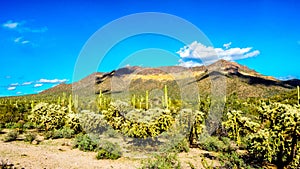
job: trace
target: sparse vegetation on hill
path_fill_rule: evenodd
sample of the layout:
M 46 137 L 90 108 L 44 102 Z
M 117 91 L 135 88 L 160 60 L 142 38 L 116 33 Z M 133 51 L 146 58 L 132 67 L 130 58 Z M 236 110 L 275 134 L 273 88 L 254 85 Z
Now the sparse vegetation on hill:
M 228 89 L 224 112 L 219 115 L 220 119 L 214 118 L 208 119 L 214 112 L 209 107 L 217 102 L 210 97 L 209 71 L 201 67 L 188 70 L 197 74 L 196 81 L 188 81 L 196 84 L 201 89 L 194 100 L 185 100 L 180 98 L 179 87 L 175 82 L 170 82 L 164 75 L 159 79 L 156 73 L 163 74 L 165 73 L 152 69 L 148 72 L 143 72 L 143 68 L 126 68 L 107 74 L 95 74 L 86 79 L 85 82 L 96 77 L 96 84 L 85 84 L 81 81 L 76 83 L 76 91 L 72 95 L 66 91 L 55 92 L 55 88 L 38 95 L 20 97 L 0 98 L 0 131 L 4 127 L 3 137 L 5 142 L 20 140 L 32 143 L 36 140 L 64 138 L 72 139 L 73 147 L 86 152 L 94 152 L 97 159 L 117 159 L 123 156 L 130 157 L 135 153 L 142 152 L 146 154 L 141 168 L 180 168 L 186 164 L 178 154 L 183 153 L 189 154 L 194 149 L 205 151 L 201 161 L 202 167 L 211 168 L 258 168 L 270 165 L 276 165 L 279 169 L 300 167 L 300 109 L 298 103 L 297 91 L 292 84 L 261 75 L 254 71 L 234 63 L 222 61 L 223 66 L 218 75 L 226 77 Z M 130 85 L 131 93 L 125 97 L 123 91 L 119 91 L 114 96 L 108 85 L 112 77 L 127 79 L 137 69 L 142 72 Z M 97 88 L 95 95 L 95 89 L 92 96 L 81 96 L 84 85 Z M 179 73 L 186 70 L 178 67 L 166 68 L 161 68 L 167 72 Z M 208 123 L 219 125 L 212 134 L 208 134 L 209 128 Z M 161 154 L 151 157 L 153 151 Z M 194 164 L 189 163 L 190 168 L 195 168 Z M 185 94 L 189 95 L 191 91 L 187 90 Z M 157 93 L 151 92 L 155 88 Z M 152 76 L 147 79 L 143 76 Z

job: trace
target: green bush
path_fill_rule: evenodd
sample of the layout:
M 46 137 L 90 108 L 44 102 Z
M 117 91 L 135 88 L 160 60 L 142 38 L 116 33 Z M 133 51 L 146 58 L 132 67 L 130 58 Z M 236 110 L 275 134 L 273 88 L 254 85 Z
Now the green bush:
M 116 138 L 118 134 L 119 133 L 115 130 L 111 128 L 108 128 L 106 132 L 105 131 L 105 135 L 109 137 Z
M 74 134 L 75 133 L 73 129 L 71 129 L 68 127 L 64 127 L 61 129 L 57 130 L 55 129 L 51 131 L 47 131 L 44 136 L 46 140 L 47 139 L 52 138 L 52 139 L 65 138 L 72 138 Z
M 8 133 L 7 134 L 4 138 L 3 141 L 6 142 L 15 141 L 17 138 L 19 133 L 15 131 L 12 131 Z
M 222 165 L 222 168 L 230 169 L 235 168 L 248 168 L 250 169 L 251 167 L 251 166 L 246 164 L 242 157 L 237 153 L 236 152 L 233 152 L 229 153 L 222 153 L 219 157 L 220 164 Z
M 225 145 L 223 141 L 219 140 L 218 137 L 212 136 L 201 136 L 199 139 L 199 145 L 201 149 L 209 151 L 216 151 L 214 152 L 222 151 L 226 151 L 227 149 L 227 145 Z
M 5 123 L 5 128 L 10 129 L 12 129 L 13 128 L 15 123 L 13 122 L 7 122 L 9 123 Z
M 121 157 L 122 154 L 121 149 L 119 145 L 115 143 L 116 144 L 106 141 L 105 141 L 99 144 L 99 150 L 96 156 L 97 159 L 110 159 L 115 160 Z
M 154 158 L 155 159 L 151 159 L 144 161 L 143 162 L 142 167 L 139 168 L 142 169 L 180 169 L 181 167 L 180 161 L 178 159 L 177 155 L 172 153 L 169 153 L 165 154 L 156 154 Z
M 37 135 L 34 133 L 29 133 L 25 135 L 25 137 L 24 141 L 26 142 L 30 142 L 30 143 L 34 140 L 35 140 Z
M 160 149 L 162 150 L 160 151 L 166 152 L 170 152 L 168 153 L 172 152 L 176 153 L 183 152 L 189 152 L 189 144 L 187 140 L 184 136 L 177 136 L 175 137 L 170 139 L 166 144 L 162 145 Z
M 32 122 L 26 122 L 23 126 L 24 129 L 33 129 L 37 126 Z
M 74 147 L 78 148 L 83 151 L 95 151 L 97 149 L 98 145 L 98 143 L 88 135 L 86 134 L 79 134 L 75 137 L 74 146 Z
M 69 128 L 70 127 L 63 127 L 63 128 L 58 131 L 60 131 L 63 138 L 72 138 L 75 132 L 74 130 Z

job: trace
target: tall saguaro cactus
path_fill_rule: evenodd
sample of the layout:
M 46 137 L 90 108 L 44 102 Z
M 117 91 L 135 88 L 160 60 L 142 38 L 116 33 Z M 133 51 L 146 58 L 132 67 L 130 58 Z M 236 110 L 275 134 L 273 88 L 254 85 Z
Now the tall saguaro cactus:
M 72 95 L 69 95 L 68 106 L 68 112 L 71 113 L 72 111 L 73 102 L 72 99 Z
M 167 110 L 168 108 L 169 110 L 169 105 L 168 92 L 167 85 L 165 85 L 164 88 L 164 104 Z
M 132 97 L 132 101 L 131 99 L 132 105 L 135 109 L 136 107 L 136 97 L 135 93 Z
M 298 98 L 298 104 L 300 104 L 300 97 L 299 86 L 297 86 L 297 90 L 298 96 L 297 94 Z
M 146 110 L 150 109 L 149 108 L 149 91 L 147 89 L 145 98 L 146 100 Z

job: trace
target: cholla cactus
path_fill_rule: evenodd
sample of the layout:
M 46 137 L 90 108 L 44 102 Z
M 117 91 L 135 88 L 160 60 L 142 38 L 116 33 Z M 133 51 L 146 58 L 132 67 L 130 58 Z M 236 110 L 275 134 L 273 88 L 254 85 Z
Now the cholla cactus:
M 75 113 L 68 113 L 67 116 L 65 124 L 67 126 L 71 129 L 72 129 L 76 132 L 74 133 L 78 133 L 82 131 L 81 125 L 80 122 L 80 115 Z
M 142 109 L 130 109 L 131 107 L 125 102 L 118 101 L 111 104 L 108 109 L 102 112 L 109 125 L 114 129 L 121 132 L 126 135 L 130 137 L 141 138 L 154 137 L 167 130 L 171 127 L 175 120 L 170 110 L 164 109 L 150 109 L 146 110 Z
M 64 126 L 67 112 L 68 112 L 68 109 L 59 105 L 54 104 L 42 103 L 44 102 L 37 104 L 32 110 L 32 111 L 28 118 L 33 122 L 37 124 L 40 128 L 45 129 L 46 131 L 54 129 L 58 129 Z
M 266 161 L 270 162 L 274 164 L 279 168 L 292 168 L 292 166 L 298 165 L 298 166 L 294 168 L 299 168 L 299 160 L 300 134 L 300 110 L 298 105 L 293 106 L 279 103 L 272 103 L 268 104 L 263 103 L 259 110 L 261 118 L 261 124 L 260 129 L 256 132 L 249 134 L 249 139 L 248 151 L 253 155 Z

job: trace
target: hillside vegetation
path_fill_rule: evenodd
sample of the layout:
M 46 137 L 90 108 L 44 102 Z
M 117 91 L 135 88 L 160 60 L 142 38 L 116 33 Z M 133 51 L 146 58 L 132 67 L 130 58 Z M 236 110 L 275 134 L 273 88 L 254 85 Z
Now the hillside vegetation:
M 177 67 L 163 67 L 158 69 L 134 67 L 123 68 L 109 73 L 96 73 L 78 82 L 69 85 L 63 84 L 39 94 L 20 97 L 14 97 L 0 98 L 0 130 L 10 132 L 2 132 L 4 142 L 19 140 L 37 144 L 43 140 L 64 138 L 72 140 L 72 146 L 82 151 L 95 153 L 95 158 L 100 160 L 109 159 L 114 160 L 125 157 L 131 159 L 139 157 L 144 157 L 140 162 L 140 168 L 195 168 L 195 163 L 188 162 L 183 159 L 182 153 L 188 153 L 197 150 L 206 152 L 197 155 L 203 168 L 260 168 L 274 166 L 280 169 L 300 167 L 300 108 L 296 81 L 281 81 L 265 76 L 238 64 L 225 61 L 221 61 L 207 67 L 199 67 L 188 69 Z M 225 81 L 227 90 L 224 98 L 213 98 L 210 92 L 213 79 L 222 77 Z M 192 99 L 181 99 L 181 93 L 198 96 Z M 212 107 L 222 106 L 224 102 L 223 112 L 217 112 Z M 178 84 L 181 80 L 186 81 L 184 91 Z M 129 88 L 119 85 L 129 79 Z M 185 77 L 185 71 L 193 74 L 194 78 Z M 195 92 L 188 90 L 194 88 L 196 84 L 199 90 Z M 220 69 L 212 69 L 217 64 L 221 64 Z

